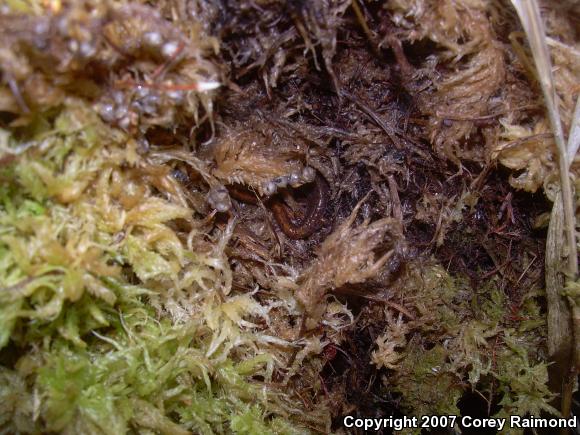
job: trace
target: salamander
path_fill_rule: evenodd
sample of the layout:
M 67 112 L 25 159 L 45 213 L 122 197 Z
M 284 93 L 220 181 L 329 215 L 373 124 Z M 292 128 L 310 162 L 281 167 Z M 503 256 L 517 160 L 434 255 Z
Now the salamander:
M 275 219 L 283 233 L 288 237 L 295 240 L 304 239 L 308 237 L 321 228 L 324 223 L 324 216 L 328 205 L 330 194 L 330 189 L 328 184 L 321 174 L 317 172 L 314 181 L 299 188 L 305 192 L 305 196 L 306 209 L 303 216 L 297 216 L 295 212 L 286 204 L 279 193 L 267 198 L 261 198 L 273 214 Z M 246 203 L 256 204 L 258 200 L 257 194 L 240 185 L 229 185 L 228 189 L 232 197 Z

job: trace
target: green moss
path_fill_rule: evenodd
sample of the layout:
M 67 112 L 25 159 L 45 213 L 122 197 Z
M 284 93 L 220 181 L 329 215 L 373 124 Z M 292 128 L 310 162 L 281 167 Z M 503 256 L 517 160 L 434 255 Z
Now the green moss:
M 284 395 L 251 378 L 256 375 L 268 382 L 276 359 L 254 342 L 255 338 L 241 329 L 238 323 L 261 310 L 259 303 L 244 295 L 230 295 L 222 304 L 215 289 L 228 284 L 227 265 L 223 264 L 223 253 L 217 250 L 189 251 L 170 224 L 176 219 L 191 219 L 191 210 L 153 194 L 146 184 L 137 201 L 122 199 L 133 182 L 122 134 L 111 132 L 84 106 L 77 103 L 57 116 L 50 128 L 33 129 L 32 145 L 21 156 L 0 169 L 9 182 L 0 186 L 0 356 L 17 349 L 18 358 L 14 367 L 0 366 L 0 424 L 3 431 L 35 433 L 51 432 L 82 432 L 116 434 L 134 431 L 165 433 L 296 433 L 301 430 L 294 416 L 283 410 Z M 192 297 L 203 303 L 205 309 L 186 312 Z
M 558 415 L 558 411 L 548 404 L 555 397 L 549 390 L 547 386 L 548 377 L 547 364 L 530 361 L 528 350 L 520 337 L 510 335 L 509 331 L 505 332 L 504 339 L 506 346 L 497 357 L 497 369 L 493 371 L 496 378 L 499 382 L 499 390 L 504 394 L 501 401 L 502 409 L 498 415 L 502 416 L 515 415 L 523 416 L 527 414 L 534 415 L 540 415 L 543 411 L 553 415 Z
M 466 283 L 460 279 L 453 279 L 439 267 L 424 270 L 423 278 L 415 288 L 409 286 L 416 298 L 420 315 L 411 325 L 406 326 L 407 335 L 412 337 L 404 348 L 398 352 L 400 357 L 386 378 L 386 384 L 401 394 L 403 407 L 415 415 L 438 414 L 458 414 L 457 402 L 467 387 L 477 390 L 485 397 L 492 395 L 499 396 L 501 409 L 496 416 L 505 417 L 511 415 L 538 415 L 542 412 L 558 414 L 548 403 L 554 398 L 547 386 L 547 369 L 541 353 L 544 332 L 541 328 L 545 323 L 534 293 L 530 293 L 522 302 L 514 322 L 508 300 L 496 281 L 491 280 L 475 293 L 469 291 Z
M 459 411 L 456 405 L 463 392 L 459 378 L 450 370 L 448 360 L 448 353 L 443 347 L 438 345 L 428 350 L 422 349 L 418 343 L 411 343 L 400 367 L 397 371 L 397 385 L 396 390 L 400 392 L 404 398 L 405 407 L 411 413 L 418 416 L 427 415 L 458 415 Z
M 123 434 L 129 427 L 154 429 L 169 433 L 183 427 L 202 433 L 222 433 L 229 428 L 238 433 L 281 433 L 276 428 L 285 427 L 280 420 L 267 418 L 270 399 L 261 386 L 248 381 L 248 375 L 260 372 L 264 358 L 259 357 L 252 363 L 233 364 L 231 360 L 217 361 L 208 359 L 200 349 L 205 345 L 194 322 L 177 326 L 166 320 L 160 322 L 155 320 L 153 312 L 144 305 L 133 302 L 133 307 L 127 307 L 124 314 L 111 317 L 110 326 L 100 334 L 95 331 L 85 336 L 86 346 L 75 346 L 73 342 L 58 338 L 41 350 L 29 354 L 18 363 L 15 371 L 3 369 L 2 374 L 12 385 L 0 391 L 4 398 L 19 393 L 21 401 L 33 400 L 33 393 L 41 399 L 36 432 L 69 430 L 80 425 L 95 427 L 98 433 Z M 16 410 L 11 408 L 11 402 L 4 402 L 1 407 L 7 423 Z M 35 386 L 32 391 L 23 387 L 30 382 Z M 12 426 L 16 430 L 21 430 L 21 426 Z M 171 416 L 179 416 L 176 422 Z

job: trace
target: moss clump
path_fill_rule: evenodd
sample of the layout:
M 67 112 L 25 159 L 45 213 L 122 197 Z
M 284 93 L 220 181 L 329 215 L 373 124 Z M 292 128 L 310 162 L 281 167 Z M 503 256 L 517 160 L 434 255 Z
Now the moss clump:
M 264 362 L 260 359 L 241 364 L 228 359 L 216 361 L 205 356 L 202 326 L 191 321 L 176 326 L 166 319 L 157 322 L 154 312 L 136 298 L 132 306 L 122 305 L 123 313 L 110 312 L 111 320 L 108 328 L 87 338 L 88 345 L 84 350 L 60 338 L 19 360 L 14 370 L 2 369 L 2 377 L 10 383 L 0 392 L 4 406 L 16 403 L 28 405 L 11 410 L 32 419 L 35 412 L 38 417 L 31 432 L 65 431 L 118 434 L 127 432 L 130 427 L 139 430 L 147 429 L 161 433 L 212 433 L 238 428 L 241 433 L 264 433 L 285 426 L 279 421 L 269 419 L 268 415 L 276 409 L 276 400 L 248 381 L 248 376 L 263 372 Z M 16 431 L 25 430 L 8 410 L 4 409 L 4 424 Z M 37 397 L 28 389 L 14 390 L 17 386 L 32 385 Z M 243 424 L 249 413 L 255 418 L 253 425 Z M 137 296 L 136 289 L 121 288 L 125 293 Z M 17 394 L 17 401 L 7 400 Z
M 267 310 L 249 296 L 229 294 L 228 267 L 222 252 L 204 244 L 201 233 L 190 233 L 198 248 L 190 251 L 173 224 L 178 220 L 192 221 L 191 211 L 173 200 L 155 195 L 151 186 L 137 183 L 134 169 L 148 163 L 134 160 L 123 134 L 111 132 L 82 102 L 76 101 L 45 124 L 47 128 L 28 139 L 33 145 L 17 158 L 2 167 L 0 222 L 0 313 L 2 358 L 18 355 L 10 364 L 0 367 L 0 425 L 8 432 L 124 433 L 132 429 L 162 433 L 298 433 L 302 425 L 289 422 L 300 414 L 287 404 L 288 396 L 251 379 L 256 375 L 269 382 L 275 358 L 243 325 L 249 315 L 266 315 Z M 8 148 L 17 149 L 19 142 L 15 136 L 5 135 Z
M 475 390 L 488 401 L 490 410 L 495 397 L 499 397 L 497 417 L 513 415 L 537 415 L 541 412 L 559 414 L 550 404 L 554 396 L 547 387 L 548 372 L 539 344 L 545 339 L 542 327 L 545 321 L 534 298 L 530 296 L 523 302 L 516 323 L 506 315 L 508 300 L 493 279 L 475 295 L 470 295 L 466 283 L 458 279 L 453 279 L 438 266 L 423 269 L 425 273 L 419 281 L 410 280 L 407 289 L 416 296 L 418 317 L 408 322 L 391 320 L 386 333 L 377 340 L 378 349 L 373 356 L 374 363 L 389 369 L 384 379 L 385 385 L 400 394 L 403 407 L 413 415 L 450 414 L 459 415 L 458 403 L 465 389 Z M 531 329 L 536 334 L 534 342 L 529 338 Z

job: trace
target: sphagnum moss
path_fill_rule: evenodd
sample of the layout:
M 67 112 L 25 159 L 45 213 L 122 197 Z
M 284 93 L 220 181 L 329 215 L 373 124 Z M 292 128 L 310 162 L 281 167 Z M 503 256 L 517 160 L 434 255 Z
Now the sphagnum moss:
M 240 295 L 229 295 L 223 253 L 211 248 L 191 253 L 169 224 L 176 219 L 192 220 L 191 210 L 152 194 L 151 188 L 131 178 L 131 168 L 146 163 L 129 161 L 125 135 L 111 131 L 79 100 L 64 108 L 53 121 L 46 120 L 46 130 L 28 139 L 30 146 L 13 161 L 2 165 L 0 258 L 2 290 L 0 294 L 1 347 L 11 345 L 20 356 L 13 367 L 1 366 L 0 424 L 5 432 L 123 433 L 132 430 L 165 433 L 301 433 L 300 424 L 290 423 L 298 410 L 288 406 L 286 396 L 249 380 L 253 375 L 270 379 L 274 359 L 241 324 L 249 313 L 268 313 L 258 302 Z M 6 134 L 7 150 L 18 148 L 18 140 Z M 220 302 L 215 287 L 219 285 L 227 300 Z M 129 284 L 132 272 L 143 284 Z M 197 301 L 198 308 L 187 303 Z

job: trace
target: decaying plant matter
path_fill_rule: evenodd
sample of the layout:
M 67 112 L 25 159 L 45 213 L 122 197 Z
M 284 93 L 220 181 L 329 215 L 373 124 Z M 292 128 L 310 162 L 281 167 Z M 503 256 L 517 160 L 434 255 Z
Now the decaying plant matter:
M 580 190 L 576 152 L 580 131 L 578 13 L 572 6 L 560 9 L 546 3 L 542 8 L 554 70 L 554 88 L 564 134 L 554 136 L 554 118 L 547 113 L 534 58 L 515 10 L 508 2 L 449 0 L 208 1 L 204 0 L 122 1 L 7 1 L 0 8 L 0 425 L 1 433 L 341 433 L 341 416 L 468 414 L 483 406 L 490 416 L 567 413 L 574 384 L 568 382 L 563 406 L 558 399 L 564 381 L 547 366 L 575 367 L 571 357 L 577 336 L 556 347 L 553 330 L 578 331 L 578 282 L 573 273 L 564 274 L 564 259 L 573 264 L 574 251 L 557 240 L 565 227 L 574 244 L 574 217 L 562 218 L 562 139 L 568 139 L 569 173 L 576 196 Z
M 381 219 L 370 223 L 368 218 L 358 226 L 352 227 L 362 204 L 358 203 L 351 214 L 332 234 L 327 237 L 317 250 L 317 257 L 299 279 L 295 294 L 297 299 L 303 306 L 309 321 L 310 328 L 316 326 L 325 310 L 324 298 L 327 292 L 341 288 L 347 283 L 352 284 L 361 283 L 374 276 L 378 275 L 388 261 L 400 254 L 396 251 L 402 251 L 400 229 L 400 224 L 393 219 L 389 218 Z M 374 251 L 380 248 L 387 251 L 378 258 Z M 389 241 L 391 246 L 385 246 Z

